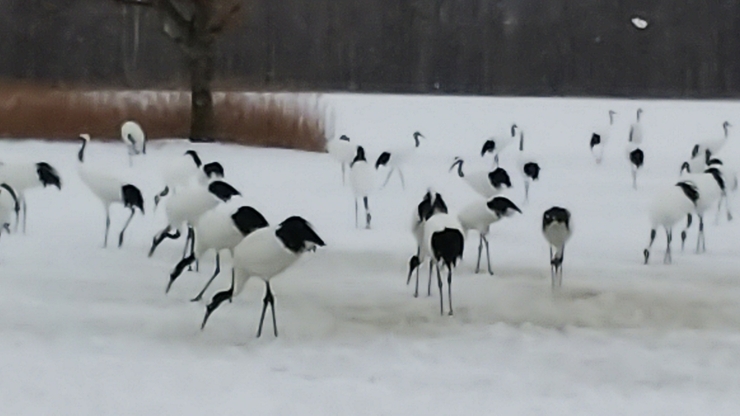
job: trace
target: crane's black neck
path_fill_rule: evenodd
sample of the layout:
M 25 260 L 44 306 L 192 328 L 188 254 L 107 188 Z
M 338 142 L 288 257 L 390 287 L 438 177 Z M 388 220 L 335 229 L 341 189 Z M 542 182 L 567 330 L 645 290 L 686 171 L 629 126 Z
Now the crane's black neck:
M 80 163 L 84 162 L 84 153 L 87 142 L 87 140 L 80 138 L 81 141 L 82 139 L 82 144 L 80 149 L 78 153 L 78 159 Z

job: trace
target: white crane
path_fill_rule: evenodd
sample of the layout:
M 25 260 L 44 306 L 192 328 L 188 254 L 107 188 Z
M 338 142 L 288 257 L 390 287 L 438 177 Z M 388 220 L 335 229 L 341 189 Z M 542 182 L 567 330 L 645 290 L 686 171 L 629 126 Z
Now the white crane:
M 397 172 L 404 190 L 405 188 L 405 182 L 402 169 L 408 162 L 414 154 L 421 143 L 420 138 L 425 138 L 420 132 L 416 131 L 412 136 L 414 140 L 414 146 L 400 146 L 391 150 L 382 152 L 376 161 L 375 166 L 376 171 L 381 166 L 387 166 L 390 170 L 381 188 L 386 186 L 390 179 L 391 175 L 395 172 Z
M 143 216 L 144 212 L 143 198 L 139 188 L 132 184 L 126 182 L 110 174 L 108 170 L 94 169 L 84 162 L 84 155 L 85 149 L 90 140 L 89 134 L 81 134 L 80 137 L 82 144 L 78 154 L 78 173 L 81 180 L 95 196 L 99 199 L 106 211 L 106 224 L 103 248 L 107 247 L 107 242 L 110 225 L 110 208 L 115 203 L 120 203 L 126 208 L 130 209 L 130 215 L 119 235 L 118 248 L 122 245 L 125 231 L 130 223 L 135 213 L 135 208 L 139 209 Z
M 274 335 L 278 335 L 275 315 L 274 298 L 270 285 L 270 281 L 292 266 L 307 251 L 313 251 L 318 246 L 325 246 L 324 242 L 314 230 L 310 223 L 298 216 L 291 216 L 278 225 L 258 229 L 247 236 L 234 248 L 234 275 L 231 288 L 225 291 L 219 292 L 214 295 L 210 304 L 206 305 L 206 312 L 201 327 L 203 329 L 209 317 L 219 306 L 223 302 L 239 295 L 246 285 L 249 278 L 254 277 L 260 278 L 265 282 L 266 288 L 258 330 L 257 337 L 261 336 L 264 318 L 268 305 L 272 312 Z
M 407 278 L 407 285 L 410 284 L 412 273 L 416 269 L 416 281 L 414 297 L 418 297 L 419 281 L 419 272 L 421 264 L 421 260 L 427 256 L 424 246 L 424 228 L 426 221 L 432 216 L 438 213 L 447 213 L 448 211 L 446 204 L 440 194 L 428 189 L 421 202 L 417 205 L 411 221 L 411 230 L 417 245 L 417 252 L 409 261 L 409 272 Z M 431 296 L 431 284 L 433 260 L 430 257 L 429 266 L 428 296 Z
M 57 170 L 47 162 L 42 161 L 40 162 L 18 162 L 10 163 L 0 162 L 0 182 L 6 183 L 12 187 L 16 193 L 19 201 L 20 211 L 16 213 L 15 230 L 17 231 L 21 215 L 23 218 L 23 223 L 22 232 L 26 233 L 27 213 L 26 192 L 32 189 L 50 186 L 54 186 L 61 190 L 62 182 L 59 174 Z
M 146 154 L 146 137 L 144 132 L 140 125 L 134 121 L 128 120 L 121 125 L 121 139 L 127 145 L 129 160 L 129 166 L 133 166 L 133 156 L 141 154 Z
M 168 293 L 173 283 L 181 274 L 186 267 L 209 251 L 214 249 L 215 253 L 216 266 L 213 274 L 205 286 L 192 301 L 199 301 L 207 289 L 220 271 L 220 251 L 228 250 L 233 260 L 233 249 L 241 240 L 254 231 L 269 225 L 264 216 L 251 206 L 241 206 L 235 209 L 229 205 L 223 204 L 204 213 L 198 220 L 194 227 L 195 237 L 195 251 L 179 262 L 170 274 L 170 280 L 165 291 Z
M 479 236 L 478 254 L 475 273 L 479 273 L 483 246 L 484 244 L 486 250 L 488 271 L 490 275 L 494 274 L 491 267 L 489 244 L 487 237 L 490 230 L 491 225 L 506 217 L 510 217 L 517 212 L 521 214 L 522 212 L 509 198 L 502 196 L 496 196 L 488 200 L 481 200 L 472 202 L 459 211 L 457 218 L 462 226 L 466 233 L 471 230 L 475 230 Z
M 650 239 L 648 246 L 643 250 L 644 264 L 648 264 L 650 254 L 650 250 L 655 239 L 658 227 L 664 227 L 666 234 L 666 249 L 664 257 L 664 264 L 672 263 L 671 251 L 672 233 L 673 226 L 692 212 L 699 197 L 699 193 L 696 186 L 689 182 L 679 182 L 672 186 L 662 189 L 655 193 L 649 206 L 649 219 L 651 224 Z
M 368 162 L 365 156 L 365 152 L 363 146 L 358 146 L 356 150 L 356 154 L 349 166 L 350 170 L 350 179 L 355 201 L 355 226 L 358 227 L 358 216 L 359 210 L 358 203 L 359 199 L 363 200 L 365 211 L 366 223 L 365 228 L 370 230 L 371 222 L 371 216 L 368 199 L 369 195 L 373 193 L 377 188 L 376 181 L 376 172 Z
M 592 132 L 589 145 L 592 154 L 597 164 L 602 162 L 604 153 L 604 149 L 612 133 L 614 122 L 614 116 L 616 112 L 610 109 L 608 113 L 609 117 L 609 125 L 596 129 Z
M 341 165 L 342 179 L 342 184 L 345 185 L 345 173 L 347 168 L 354 158 L 355 156 L 357 146 L 350 142 L 350 138 L 346 135 L 342 135 L 337 139 L 329 140 L 326 145 L 327 151 L 331 157 Z
M 476 170 L 465 173 L 463 169 L 464 160 L 460 157 L 456 157 L 454 162 L 449 169 L 451 172 L 457 165 L 457 174 L 471 189 L 483 197 L 487 199 L 499 194 L 512 186 L 510 177 L 505 169 L 498 167 L 492 170 Z
M 564 250 L 566 242 L 571 238 L 573 230 L 573 224 L 570 211 L 565 208 L 554 206 L 543 212 L 542 228 L 542 232 L 550 247 L 551 283 L 553 290 L 562 286 L 562 267 L 564 256 Z

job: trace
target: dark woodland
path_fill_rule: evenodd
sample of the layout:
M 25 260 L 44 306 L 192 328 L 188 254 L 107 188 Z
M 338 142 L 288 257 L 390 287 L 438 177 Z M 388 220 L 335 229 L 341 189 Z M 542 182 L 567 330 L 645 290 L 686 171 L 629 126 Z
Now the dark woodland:
M 259 90 L 288 89 L 294 90 L 423 93 L 661 97 L 737 97 L 740 93 L 740 3 L 735 0 L 586 0 L 245 0 L 237 21 L 215 39 L 215 84 L 220 88 Z M 189 73 L 180 49 L 163 33 L 161 20 L 156 10 L 112 0 L 0 0 L 0 77 L 65 84 L 118 88 L 188 88 Z M 629 20 L 638 15 L 650 23 L 644 30 L 637 29 Z

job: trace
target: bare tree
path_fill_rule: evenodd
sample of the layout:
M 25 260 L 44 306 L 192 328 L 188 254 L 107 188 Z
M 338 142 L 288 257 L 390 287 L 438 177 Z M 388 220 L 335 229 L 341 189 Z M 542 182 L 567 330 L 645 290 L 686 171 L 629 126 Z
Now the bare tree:
M 190 141 L 212 141 L 214 130 L 214 112 L 211 85 L 213 80 L 215 59 L 214 44 L 216 39 L 230 23 L 234 21 L 242 6 L 242 0 L 116 0 L 129 5 L 154 7 L 159 12 L 162 22 L 162 30 L 171 39 L 180 46 L 185 56 L 190 76 L 191 94 L 191 118 Z

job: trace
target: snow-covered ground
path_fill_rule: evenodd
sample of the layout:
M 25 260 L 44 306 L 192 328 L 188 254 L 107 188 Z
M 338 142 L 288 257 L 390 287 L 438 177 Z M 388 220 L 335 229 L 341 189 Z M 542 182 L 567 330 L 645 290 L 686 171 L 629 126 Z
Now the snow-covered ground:
M 662 265 L 665 236 L 660 230 L 650 266 L 642 265 L 642 252 L 650 233 L 645 209 L 653 188 L 675 181 L 694 140 L 721 136 L 724 119 L 740 127 L 739 103 L 564 99 L 530 99 L 361 95 L 324 95 L 336 114 L 334 135 L 346 134 L 366 147 L 372 162 L 387 145 L 413 145 L 412 133 L 419 129 L 426 137 L 405 174 L 405 192 L 396 177 L 370 200 L 373 230 L 354 229 L 354 205 L 350 188 L 341 186 L 340 167 L 325 154 L 169 141 L 150 142 L 147 155 L 130 168 L 123 143 L 91 143 L 85 160 L 128 177 L 145 192 L 147 215 L 133 218 L 123 248 L 102 249 L 104 210 L 76 176 L 76 144 L 18 141 L 0 141 L 0 160 L 46 161 L 60 169 L 64 188 L 29 191 L 28 233 L 0 237 L 0 414 L 102 415 L 107 414 L 397 414 L 625 415 L 737 414 L 740 399 L 740 253 L 738 221 L 716 224 L 714 211 L 708 217 L 706 254 L 694 254 L 696 226 L 690 231 L 685 253 L 675 237 L 673 265 Z M 200 273 L 185 272 L 165 297 L 169 272 L 181 255 L 183 241 L 166 240 L 151 259 L 146 256 L 153 235 L 165 224 L 162 209 L 153 214 L 153 195 L 159 188 L 157 163 L 190 148 L 198 150 L 205 161 L 220 160 L 229 180 L 273 224 L 295 214 L 309 219 L 328 246 L 306 255 L 274 283 L 280 337 L 274 338 L 269 324 L 261 339 L 255 337 L 264 288 L 260 280 L 252 280 L 243 294 L 214 313 L 204 331 L 199 331 L 205 304 L 189 302 L 213 270 L 212 254 L 200 263 Z M 522 179 L 512 171 L 512 197 L 525 213 L 494 225 L 490 239 L 495 276 L 473 273 L 478 237 L 470 233 L 463 262 L 453 280 L 454 317 L 440 316 L 437 293 L 415 299 L 405 282 L 407 262 L 416 249 L 408 227 L 412 210 L 430 184 L 443 193 L 453 210 L 477 197 L 449 168 L 455 155 L 467 158 L 466 169 L 488 166 L 478 153 L 486 137 L 506 130 L 512 121 L 524 129 L 528 151 L 539 154 L 542 179 L 531 187 L 530 203 L 524 206 Z M 576 231 L 566 251 L 563 291 L 558 297 L 551 295 L 547 246 L 540 232 L 542 211 L 557 203 L 572 210 Z M 625 151 L 628 129 L 637 108 L 644 108 L 646 166 L 633 191 Z M 608 122 L 607 109 L 619 112 L 603 164 L 597 167 L 589 151 L 590 127 Z M 740 143 L 732 136 L 719 156 L 740 167 Z M 113 242 L 128 213 L 116 206 L 111 233 Z M 514 145 L 500 157 L 505 168 L 517 166 Z M 221 274 L 205 298 L 229 285 L 228 273 Z

